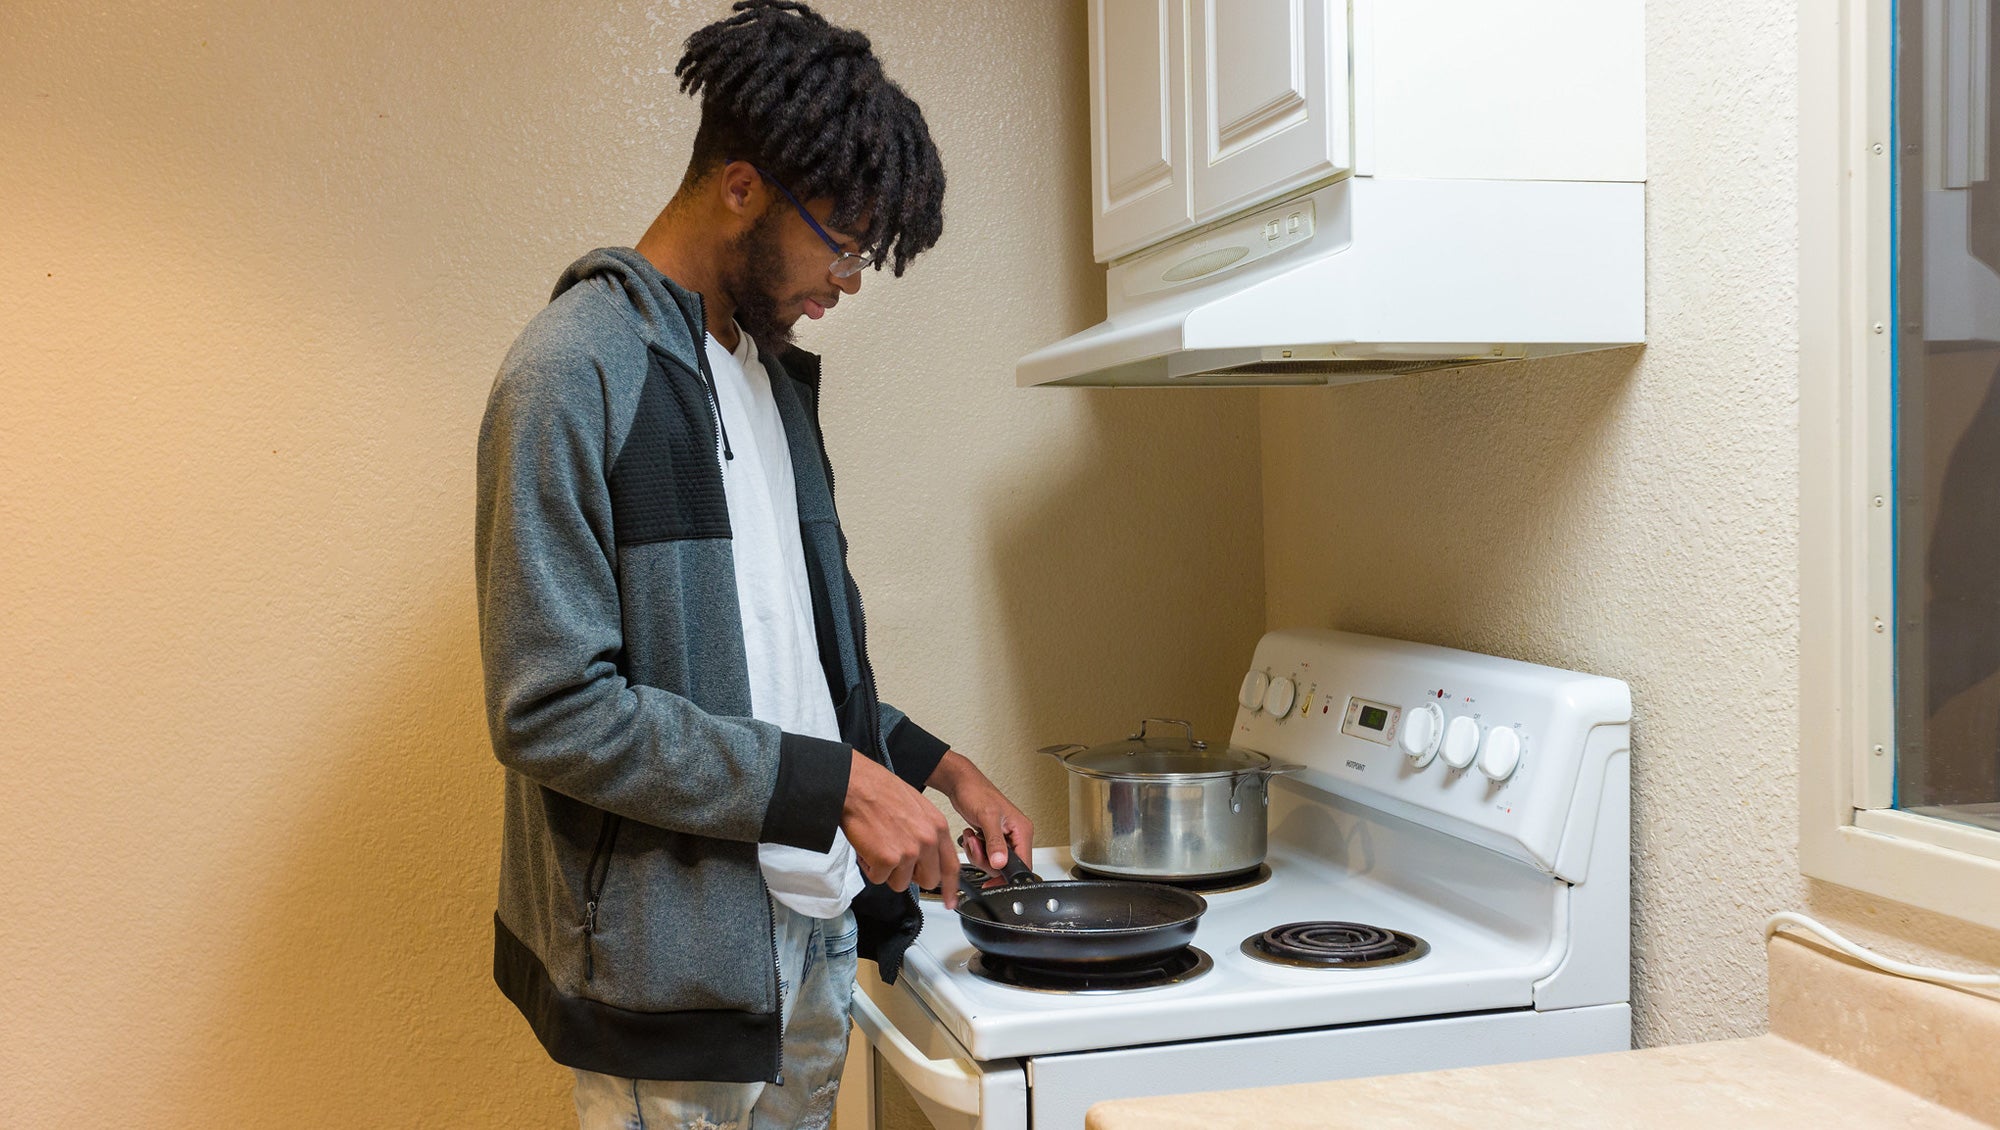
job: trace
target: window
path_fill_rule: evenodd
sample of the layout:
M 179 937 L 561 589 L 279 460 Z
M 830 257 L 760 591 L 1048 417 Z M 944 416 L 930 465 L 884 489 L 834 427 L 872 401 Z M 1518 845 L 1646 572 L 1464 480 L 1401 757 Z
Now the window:
M 1993 0 L 1817 0 L 1800 5 L 1800 754 L 1801 864 L 1807 874 L 1992 926 L 2000 926 L 2000 115 L 1990 74 L 2000 54 Z
M 1992 19 L 1992 0 L 1898 0 L 1895 6 L 1893 114 L 1895 238 L 1891 292 L 1896 312 L 1892 345 L 1895 700 L 1893 808 L 2000 831 L 2000 378 L 2000 137 L 1991 76 L 2000 24 Z

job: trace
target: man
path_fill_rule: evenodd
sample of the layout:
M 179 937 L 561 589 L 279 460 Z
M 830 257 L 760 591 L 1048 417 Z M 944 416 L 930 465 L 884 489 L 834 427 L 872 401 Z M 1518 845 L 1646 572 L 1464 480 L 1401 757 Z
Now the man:
M 876 697 L 860 597 L 849 575 L 817 413 L 819 359 L 788 345 L 799 317 L 818 319 L 860 288 L 862 269 L 889 261 L 898 275 L 940 236 L 944 173 L 918 107 L 884 75 L 864 35 L 832 26 L 803 3 L 742 0 L 729 18 L 694 32 L 676 69 L 683 89 L 701 95 L 701 122 L 683 183 L 635 248 L 594 251 L 570 267 L 502 364 L 480 435 L 476 555 L 489 722 L 497 757 L 508 768 L 494 975 L 554 1060 L 573 1069 L 582 1126 L 823 1126 L 839 1080 L 856 949 L 892 981 L 921 920 L 911 886 L 936 887 L 954 904 L 958 863 L 944 817 L 920 792 L 938 787 L 969 825 L 968 848 L 1001 863 L 1008 848 L 1029 857 L 1032 824 L 968 761 Z

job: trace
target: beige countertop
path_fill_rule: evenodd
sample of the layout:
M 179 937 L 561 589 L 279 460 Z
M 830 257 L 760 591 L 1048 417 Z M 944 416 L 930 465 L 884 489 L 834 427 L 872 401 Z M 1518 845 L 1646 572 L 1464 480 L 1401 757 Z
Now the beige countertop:
M 1770 944 L 1773 1036 L 1442 1071 L 1099 1103 L 1088 1114 L 1088 1130 L 1222 1130 L 1283 1127 L 1456 1128 L 1535 1127 L 1880 1127 L 1971 1128 L 2000 1125 L 2000 1074 L 1991 1067 L 1991 1049 L 2000 1046 L 2000 1000 L 1876 972 L 1818 946 L 1781 936 Z
M 1332 1082 L 1101 1103 L 1091 1109 L 1088 1130 L 1153 1130 L 1304 1127 L 1424 1128 L 1434 1130 L 1506 1127 L 1695 1127 L 1823 1128 L 1831 1126 L 1977 1128 L 1981 1124 L 1775 1036 L 1581 1057 Z

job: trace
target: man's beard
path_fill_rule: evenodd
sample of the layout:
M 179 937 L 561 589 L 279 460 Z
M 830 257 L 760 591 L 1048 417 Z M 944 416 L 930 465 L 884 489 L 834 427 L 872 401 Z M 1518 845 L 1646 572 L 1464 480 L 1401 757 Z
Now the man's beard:
M 792 323 L 781 322 L 775 291 L 783 276 L 783 264 L 778 243 L 777 214 L 768 210 L 732 243 L 737 266 L 725 276 L 724 282 L 735 305 L 735 319 L 741 329 L 768 351 L 781 351 L 793 343 Z

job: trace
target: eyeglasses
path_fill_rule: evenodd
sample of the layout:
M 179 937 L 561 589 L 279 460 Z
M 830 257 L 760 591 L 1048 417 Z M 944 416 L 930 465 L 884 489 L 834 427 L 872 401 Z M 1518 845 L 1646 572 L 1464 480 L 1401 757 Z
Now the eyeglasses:
M 835 278 L 849 278 L 875 265 L 879 260 L 880 256 L 868 256 L 848 251 L 829 235 L 794 194 L 779 181 L 768 173 L 753 164 L 753 168 L 765 179 L 778 188 L 793 205 L 804 220 L 836 256 L 828 269 Z

